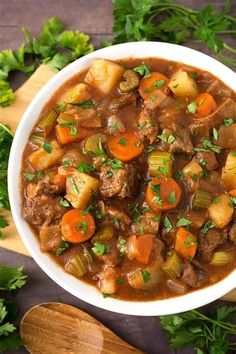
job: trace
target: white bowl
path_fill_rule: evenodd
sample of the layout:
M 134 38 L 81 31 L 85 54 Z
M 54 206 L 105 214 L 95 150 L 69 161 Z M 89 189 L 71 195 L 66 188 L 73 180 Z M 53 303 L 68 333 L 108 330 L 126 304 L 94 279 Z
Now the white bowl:
M 16 132 L 11 150 L 8 173 L 8 181 L 9 195 L 12 213 L 17 229 L 27 249 L 37 263 L 48 276 L 64 289 L 75 296 L 91 304 L 104 309 L 124 314 L 148 316 L 172 314 L 185 311 L 196 308 L 216 300 L 230 291 L 236 286 L 236 270 L 234 271 L 221 281 L 211 286 L 184 295 L 163 300 L 140 302 L 124 301 L 113 298 L 108 298 L 104 299 L 101 294 L 96 288 L 85 283 L 64 272 L 48 255 L 41 252 L 38 241 L 25 220 L 21 217 L 21 194 L 19 188 L 19 183 L 22 155 L 32 129 L 37 121 L 42 108 L 50 98 L 53 93 L 68 79 L 82 70 L 89 67 L 93 59 L 99 57 L 114 60 L 122 58 L 139 58 L 156 57 L 174 61 L 178 61 L 205 70 L 218 77 L 227 85 L 236 92 L 236 76 L 234 72 L 221 63 L 210 57 L 202 53 L 186 47 L 166 43 L 150 42 L 135 42 L 122 44 L 98 50 L 79 59 L 69 65 L 52 78 L 39 92 L 28 107 L 23 116 Z

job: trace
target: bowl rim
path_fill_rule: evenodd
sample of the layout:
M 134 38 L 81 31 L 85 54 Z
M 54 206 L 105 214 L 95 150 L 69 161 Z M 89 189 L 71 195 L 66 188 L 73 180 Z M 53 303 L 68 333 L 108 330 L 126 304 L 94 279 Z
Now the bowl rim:
M 41 269 L 54 281 L 64 289 L 76 297 L 90 304 L 106 310 L 129 315 L 144 316 L 165 315 L 187 311 L 207 304 L 221 297 L 234 288 L 234 282 L 236 285 L 236 269 L 229 274 L 228 276 L 217 283 L 201 289 L 179 296 L 166 299 L 147 301 L 128 301 L 111 298 L 103 298 L 100 293 L 95 287 L 75 278 L 71 275 L 66 273 L 53 261 L 49 255 L 45 254 L 40 251 L 39 244 L 29 225 L 21 216 L 21 193 L 19 183 L 22 154 L 31 131 L 38 118 L 40 111 L 55 91 L 67 80 L 83 69 L 88 68 L 93 58 L 102 58 L 114 60 L 118 60 L 124 58 L 144 58 L 153 57 L 176 61 L 202 69 L 207 71 L 218 77 L 227 85 L 236 91 L 236 80 L 231 80 L 235 73 L 223 64 L 205 54 L 190 48 L 178 45 L 161 42 L 150 42 L 132 42 L 120 44 L 95 51 L 73 62 L 59 72 L 43 86 L 31 102 L 25 112 L 19 124 L 13 141 L 9 159 L 8 176 L 8 186 L 12 215 L 21 238 L 25 246 Z

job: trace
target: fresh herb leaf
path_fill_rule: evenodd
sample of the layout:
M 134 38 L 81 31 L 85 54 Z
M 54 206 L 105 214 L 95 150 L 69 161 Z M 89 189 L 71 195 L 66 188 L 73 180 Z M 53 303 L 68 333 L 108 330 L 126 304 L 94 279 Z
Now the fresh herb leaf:
M 232 118 L 225 118 L 224 121 L 224 125 L 227 127 L 231 126 L 234 122 Z
M 86 235 L 88 230 L 87 222 L 85 221 L 83 221 L 79 223 L 76 227 L 77 230 L 81 230 L 82 231 L 84 235 Z
M 79 172 L 91 173 L 94 169 L 93 165 L 85 162 L 81 162 L 76 168 Z
M 61 199 L 59 203 L 62 207 L 70 207 L 70 203 L 65 199 Z
M 25 180 L 30 181 L 31 181 L 35 178 L 35 174 L 34 173 L 30 173 L 24 172 L 22 174 Z
M 191 102 L 190 105 L 189 103 L 187 107 L 188 111 L 188 112 L 192 113 L 196 113 L 198 106 L 195 102 Z
M 163 87 L 164 83 L 165 85 L 166 80 L 158 80 L 153 82 L 153 86 L 156 88 L 160 88 Z
M 63 240 L 62 240 L 59 246 L 55 252 L 56 256 L 58 256 L 62 253 L 71 246 L 70 245 L 68 242 L 67 242 Z
M 81 109 L 85 109 L 93 107 L 96 104 L 92 101 L 86 101 L 82 102 L 74 103 L 69 103 L 70 105 L 75 106 Z
M 18 268 L 11 268 L 0 264 L 0 290 L 6 291 L 10 291 L 15 290 L 22 287 L 24 284 L 25 286 L 27 276 L 23 274 L 22 270 L 24 269 L 22 267 Z
M 50 141 L 46 141 L 46 139 L 42 145 L 43 149 L 48 153 L 51 153 L 52 152 L 52 148 L 51 143 Z
M 215 128 L 213 128 L 213 136 L 215 140 L 218 140 L 219 135 L 217 129 Z
M 191 223 L 192 222 L 187 219 L 182 217 L 182 218 L 179 219 L 176 225 L 177 227 L 186 226 L 190 225 Z
M 143 279 L 146 284 L 148 281 L 150 281 L 151 277 L 151 273 L 146 270 L 142 269 L 140 271 Z
M 147 65 L 143 64 L 142 64 L 138 66 L 133 69 L 136 72 L 145 78 L 151 77 L 151 74 L 150 69 Z
M 0 215 L 0 229 L 2 229 L 8 226 L 9 225 L 8 222 L 4 216 Z M 3 239 L 4 236 L 2 231 L 0 231 L 0 240 Z
M 116 283 L 117 285 L 121 285 L 125 283 L 125 280 L 121 278 L 120 279 L 116 279 Z
M 127 241 L 126 239 L 121 238 L 118 243 L 118 247 L 120 256 L 124 256 L 125 254 L 126 245 Z
M 94 245 L 94 247 L 92 247 L 92 251 L 98 256 L 103 256 L 105 254 L 110 252 L 110 247 L 107 245 L 99 242 L 95 242 Z
M 126 138 L 123 137 L 122 136 L 118 142 L 118 144 L 122 145 L 126 145 L 127 141 L 126 142 Z
M 206 221 L 201 229 L 202 234 L 203 233 L 206 233 L 211 229 L 215 227 L 215 225 L 212 221 L 208 220 L 209 221 Z
M 175 191 L 172 191 L 167 199 L 165 200 L 169 201 L 167 202 L 173 204 L 176 200 L 176 195 Z
M 169 218 L 166 216 L 165 216 L 163 220 L 163 223 L 165 228 L 167 232 L 170 232 L 173 228 Z

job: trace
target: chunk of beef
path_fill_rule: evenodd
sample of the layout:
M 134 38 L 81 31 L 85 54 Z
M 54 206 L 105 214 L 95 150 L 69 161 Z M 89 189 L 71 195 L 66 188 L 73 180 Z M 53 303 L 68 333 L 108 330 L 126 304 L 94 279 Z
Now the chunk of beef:
M 224 243 L 227 238 L 227 234 L 225 231 L 221 231 L 216 229 L 212 229 L 207 232 L 207 233 L 203 234 L 203 233 L 199 235 L 198 240 L 198 256 L 199 258 L 209 262 L 211 259 L 214 250 L 219 246 Z
M 181 279 L 187 283 L 190 287 L 194 288 L 198 288 L 202 286 L 206 281 L 206 275 L 204 271 L 200 268 L 191 264 L 187 261 L 185 261 L 183 265 L 183 273 Z
M 180 124 L 171 123 L 169 127 L 169 129 L 164 129 L 163 132 L 168 137 L 171 133 L 175 138 L 175 139 L 173 143 L 169 145 L 169 148 L 171 152 L 176 153 L 183 153 L 192 154 L 194 153 L 192 141 L 191 141 L 189 128 L 179 125 Z
M 40 247 L 42 252 L 55 251 L 57 250 L 62 240 L 62 235 L 61 230 L 59 225 L 53 225 L 49 226 L 44 226 L 44 227 L 40 229 L 39 235 L 40 241 Z
M 37 184 L 33 183 L 28 184 L 26 188 L 26 196 L 29 198 L 34 198 L 40 196 L 44 195 L 43 194 L 51 196 L 62 193 L 64 190 L 64 186 L 58 183 L 58 184 L 53 183 L 50 179 L 49 177 L 46 177 L 42 180 L 38 181 L 38 183 Z
M 212 129 L 213 127 L 217 127 L 222 124 L 223 124 L 224 118 L 229 117 L 231 117 L 236 118 L 236 102 L 230 98 L 227 98 L 222 101 L 218 106 L 216 110 L 211 114 L 207 116 L 202 118 L 198 117 L 194 117 L 191 124 L 190 125 L 190 129 L 191 133 L 195 135 L 196 134 L 202 135 L 204 131 Z
M 236 245 L 236 223 L 233 223 L 233 224 L 230 229 L 229 232 L 229 238 L 231 242 L 233 242 L 234 245 Z
M 129 92 L 131 93 L 124 94 L 118 97 L 113 98 L 110 103 L 109 106 L 109 110 L 112 112 L 116 112 L 122 108 L 127 105 L 135 105 L 136 103 L 136 96 L 133 92 Z
M 209 171 L 216 169 L 218 167 L 218 163 L 216 159 L 215 153 L 212 151 L 207 152 L 203 151 L 199 152 L 198 152 L 195 157 L 196 160 L 201 163 L 201 161 L 205 161 L 206 163 L 205 165 L 204 163 L 204 168 L 208 170 Z
M 61 217 L 65 211 L 65 208 L 61 207 L 59 203 L 61 199 L 60 197 L 53 198 L 47 195 L 43 194 L 32 198 L 26 198 L 25 202 L 23 206 L 23 218 L 33 225 L 39 226 L 40 224 L 45 226 L 58 223 Z
M 125 230 L 127 226 L 131 225 L 131 220 L 124 212 L 120 211 L 115 208 L 109 207 L 107 207 L 107 213 L 110 217 L 112 219 L 110 219 L 115 225 L 117 227 L 124 231 Z M 118 223 L 115 222 L 118 221 Z
M 131 165 L 125 164 L 122 169 L 114 170 L 108 166 L 102 166 L 100 176 L 101 183 L 99 188 L 101 195 L 105 197 L 109 197 L 118 196 L 122 198 L 131 197 L 136 191 L 136 183 L 137 179 L 135 177 L 135 168 Z
M 141 112 L 138 120 L 139 130 L 139 135 L 142 140 L 146 138 L 147 139 L 149 140 L 151 144 L 157 140 L 158 127 L 152 115 L 151 111 L 146 108 L 144 108 Z
M 180 184 L 182 185 L 184 190 L 188 193 L 192 193 L 196 192 L 197 188 L 198 190 L 199 185 L 199 181 L 196 181 L 194 180 L 190 177 L 186 175 L 187 176 L 182 176 L 180 180 Z
M 109 252 L 104 254 L 104 255 L 100 257 L 103 262 L 104 260 L 105 265 L 108 267 L 114 267 L 118 265 L 121 261 L 121 257 L 119 255 L 119 251 L 117 247 L 116 242 L 112 241 L 114 242 L 110 243 L 107 244 L 109 248 Z
M 132 233 L 137 234 L 151 234 L 156 235 L 158 231 L 160 222 L 160 216 L 156 214 L 151 212 L 147 212 L 139 218 L 137 223 L 133 223 L 131 227 Z

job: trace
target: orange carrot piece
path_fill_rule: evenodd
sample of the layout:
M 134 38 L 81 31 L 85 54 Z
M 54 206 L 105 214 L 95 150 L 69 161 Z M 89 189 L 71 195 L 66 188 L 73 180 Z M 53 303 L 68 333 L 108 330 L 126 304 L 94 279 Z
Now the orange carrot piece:
M 175 251 L 181 255 L 184 258 L 188 259 L 192 259 L 196 253 L 197 249 L 197 239 L 195 235 L 189 232 L 186 228 L 182 227 L 179 227 L 177 233 L 176 232 L 175 245 Z
M 228 192 L 230 196 L 235 197 L 236 197 L 236 189 L 234 189 Z
M 217 105 L 212 95 L 206 92 L 201 94 L 200 94 L 194 101 L 198 108 L 197 108 L 196 112 L 199 116 L 203 117 L 208 115 L 212 113 L 217 107 Z
M 122 161 L 129 161 L 135 158 L 142 153 L 143 149 L 144 149 L 144 145 L 140 140 L 138 136 L 135 132 L 128 132 L 126 133 L 122 133 L 115 136 L 112 136 L 108 138 L 107 142 L 107 146 L 111 154 L 116 158 Z
M 148 264 L 152 249 L 153 245 L 154 237 L 153 235 L 145 234 L 147 235 L 142 235 L 137 237 L 137 243 L 138 253 L 136 257 L 137 261 L 144 264 Z
M 65 145 L 73 142 L 82 140 L 84 139 L 91 134 L 91 131 L 89 130 L 78 127 L 78 130 L 76 135 L 71 135 L 71 128 L 67 126 L 65 127 L 63 127 L 59 124 L 57 124 L 55 128 L 58 140 L 62 145 Z
M 146 200 L 149 205 L 152 209 L 157 211 L 162 210 L 164 211 L 175 208 L 179 203 L 182 195 L 182 191 L 180 187 L 174 179 L 170 178 L 157 178 L 150 181 L 146 191 Z
M 140 95 L 141 95 L 143 99 L 145 99 L 157 89 L 159 89 L 167 94 L 168 94 L 169 91 L 168 88 L 169 79 L 163 74 L 158 72 L 152 72 L 150 77 L 146 78 L 143 78 L 140 83 L 139 89 Z
M 61 229 L 64 239 L 69 242 L 74 243 L 78 243 L 83 242 L 87 240 L 92 236 L 95 231 L 95 225 L 94 220 L 91 214 L 85 214 L 83 210 L 77 209 L 72 209 L 64 214 L 61 223 Z

